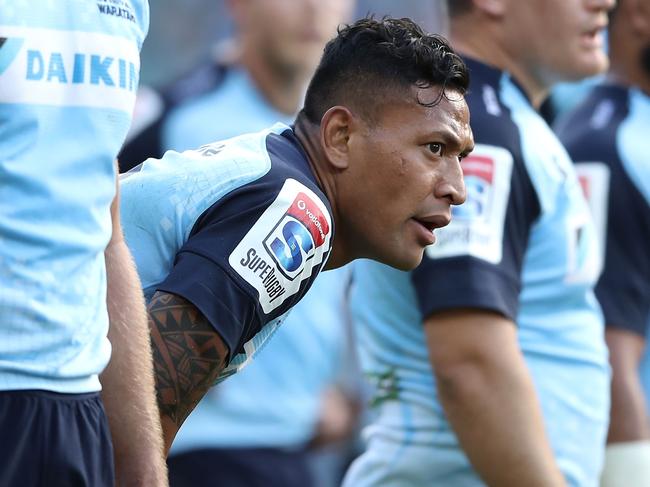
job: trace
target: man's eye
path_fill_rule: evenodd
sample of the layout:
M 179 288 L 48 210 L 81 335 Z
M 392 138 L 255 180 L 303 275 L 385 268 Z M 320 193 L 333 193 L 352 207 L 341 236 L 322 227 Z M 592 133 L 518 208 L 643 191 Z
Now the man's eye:
M 433 154 L 438 155 L 442 155 L 443 145 L 440 143 L 428 143 L 428 148 Z

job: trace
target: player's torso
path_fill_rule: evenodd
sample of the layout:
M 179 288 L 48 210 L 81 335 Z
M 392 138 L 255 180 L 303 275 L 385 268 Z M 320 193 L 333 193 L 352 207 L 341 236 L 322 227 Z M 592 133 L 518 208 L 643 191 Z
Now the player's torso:
M 604 311 L 606 324 L 645 335 L 647 316 L 650 309 L 650 257 L 647 244 L 650 240 L 650 140 L 646 134 L 650 121 L 650 98 L 637 89 L 603 83 L 594 89 L 582 105 L 556 125 L 556 129 L 574 158 L 579 178 L 595 221 L 601 246 L 604 267 L 596 291 Z
M 2 176 L 0 231 L 4 238 L 0 269 L 1 319 L 4 327 L 1 342 L 8 346 L 0 348 L 0 368 L 9 376 L 1 388 L 47 388 L 49 381 L 64 392 L 98 388 L 98 381 L 87 377 L 99 372 L 108 360 L 109 348 L 105 338 L 107 326 L 105 303 L 106 288 L 103 251 L 111 235 L 110 205 L 115 193 L 114 159 L 129 127 L 139 75 L 139 50 L 148 26 L 148 2 L 136 0 L 113 0 L 50 2 L 1 0 L 0 5 L 0 168 Z M 31 354 L 39 354 L 39 365 L 34 365 Z
M 122 198 L 121 202 L 122 222 L 126 239 L 136 261 L 146 298 L 150 298 L 170 272 L 180 251 L 202 253 L 189 237 L 213 220 L 224 228 L 210 243 L 210 253 L 218 255 L 218 265 L 236 285 L 252 289 L 261 312 L 269 318 L 266 326 L 252 334 L 242 353 L 232 359 L 220 380 L 237 371 L 258 350 L 263 346 L 284 318 L 283 310 L 298 301 L 328 255 L 332 236 L 332 223 L 329 209 L 300 150 L 282 134 L 291 132 L 288 126 L 278 124 L 269 129 L 206 145 L 195 151 L 168 152 L 162 160 L 151 159 L 132 172 L 123 175 L 121 182 Z M 287 162 L 298 157 L 300 164 Z M 255 212 L 255 218 L 244 216 Z
M 536 383 L 546 414 L 568 415 L 560 428 L 581 428 L 596 438 L 596 442 L 603 433 L 607 414 L 607 357 L 602 337 L 603 332 L 600 311 L 591 291 L 598 275 L 598 250 L 595 244 L 594 229 L 570 161 L 558 141 L 530 105 L 520 90 L 506 75 L 493 84 L 482 80 L 480 72 L 473 71 L 472 91 L 468 98 L 476 144 L 475 152 L 463 162 L 469 201 L 453 211 L 452 224 L 437 231 L 438 242 L 426 250 L 427 257 L 452 257 L 461 253 L 495 263 L 501 260 L 501 242 L 509 230 L 508 222 L 503 221 L 512 171 L 524 171 L 538 199 L 538 213 L 528 224 L 528 242 L 523 258 L 517 320 L 519 341 Z M 370 262 L 361 262 L 354 268 L 355 295 L 352 300 L 365 370 L 378 386 L 374 401 L 380 405 L 375 438 L 394 436 L 402 445 L 429 445 L 435 448 L 459 448 L 437 399 L 422 323 L 415 273 L 436 272 L 435 262 L 408 274 Z M 561 433 L 548 424 L 558 458 L 567 458 L 567 465 L 583 461 L 575 443 L 563 441 Z M 512 145 L 495 144 L 487 134 L 500 129 L 512 131 Z M 421 468 L 432 476 L 436 467 L 441 472 L 458 461 L 447 458 L 434 468 L 426 463 Z M 467 485 L 478 482 L 465 463 Z M 585 473 L 579 471 L 567 474 L 573 482 Z M 506 128 L 498 127 L 504 113 L 509 115 Z M 585 409 L 574 417 L 569 417 L 577 404 Z M 568 440 L 578 432 L 572 429 L 564 438 Z M 471 219 L 473 227 L 470 232 L 467 222 Z M 597 466 L 599 452 L 592 464 Z

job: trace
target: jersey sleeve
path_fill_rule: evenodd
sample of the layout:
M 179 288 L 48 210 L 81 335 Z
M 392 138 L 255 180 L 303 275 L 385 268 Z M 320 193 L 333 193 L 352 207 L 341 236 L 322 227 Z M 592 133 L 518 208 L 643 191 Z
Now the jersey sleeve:
M 198 220 L 189 237 L 178 253 L 171 271 L 164 281 L 157 286 L 158 290 L 180 295 L 196 306 L 228 344 L 231 358 L 241 351 L 244 343 L 251 339 L 268 322 L 284 314 L 302 298 L 322 267 L 329 253 L 332 234 L 332 223 L 329 209 L 315 192 L 297 180 L 290 178 L 279 181 L 272 177 L 265 177 L 258 183 L 244 186 L 234 191 L 206 210 Z
M 539 204 L 535 191 L 524 166 L 509 150 L 495 145 L 477 144 L 473 153 L 462 162 L 467 194 L 467 202 L 452 211 L 452 222 L 449 226 L 437 231 L 437 243 L 427 248 L 422 264 L 411 274 L 421 312 L 426 317 L 438 311 L 461 308 L 473 308 L 497 312 L 514 321 L 517 314 L 519 293 L 521 286 L 521 268 L 531 226 L 539 214 Z
M 650 253 L 648 253 L 648 243 L 650 239 L 650 207 L 619 165 L 608 165 L 601 163 L 578 163 L 576 168 L 595 220 L 599 228 L 604 246 L 604 268 L 596 288 L 596 294 L 603 310 L 607 326 L 631 331 L 644 337 L 647 333 L 647 321 L 650 314 Z

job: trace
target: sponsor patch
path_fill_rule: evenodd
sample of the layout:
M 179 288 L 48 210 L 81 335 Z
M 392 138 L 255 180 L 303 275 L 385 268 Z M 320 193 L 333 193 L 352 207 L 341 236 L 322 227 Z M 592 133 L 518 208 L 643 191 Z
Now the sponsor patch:
M 229 263 L 237 273 L 258 291 L 260 304 L 265 313 L 269 313 L 278 307 L 289 297 L 298 291 L 301 283 L 312 275 L 313 268 L 322 263 L 327 256 L 331 246 L 331 217 L 326 207 L 317 195 L 296 180 L 288 179 L 284 184 L 275 201 L 270 205 L 229 256 Z
M 78 106 L 116 109 L 132 114 L 140 72 L 138 44 L 122 37 L 93 32 L 75 31 L 63 31 L 54 29 L 7 26 L 0 25 L 0 38 L 6 39 L 0 49 L 0 102 L 35 104 L 54 106 Z
M 480 258 L 496 265 L 502 258 L 502 242 L 506 211 L 509 198 L 513 161 L 511 153 L 502 147 L 477 144 L 472 154 L 463 160 L 462 165 L 468 200 L 463 204 L 452 209 L 452 222 L 446 227 L 436 231 L 437 243 L 426 248 L 426 255 L 431 258 L 439 258 L 465 255 Z

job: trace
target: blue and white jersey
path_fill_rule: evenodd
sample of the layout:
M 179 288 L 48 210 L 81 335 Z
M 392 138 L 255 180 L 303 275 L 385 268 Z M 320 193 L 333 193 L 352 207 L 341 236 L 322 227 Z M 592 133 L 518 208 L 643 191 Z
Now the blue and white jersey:
M 148 2 L 141 0 L 68 0 L 59 2 L 36 0 L 0 0 L 0 390 L 41 389 L 77 394 L 101 389 L 97 376 L 108 362 L 111 347 L 106 337 L 108 328 L 104 251 L 112 233 L 110 206 L 115 194 L 116 176 L 114 161 L 130 125 L 139 75 L 139 51 L 149 24 Z
M 355 283 L 351 301 L 357 326 L 363 370 L 376 382 L 377 419 L 365 430 L 369 449 L 352 466 L 344 485 L 357 487 L 373 485 L 417 486 L 426 485 L 472 486 L 483 485 L 465 456 L 439 402 L 422 324 L 429 315 L 449 309 L 473 308 L 497 312 L 517 323 L 519 341 L 541 402 L 547 431 L 559 466 L 571 486 L 597 486 L 608 422 L 609 372 L 601 312 L 592 290 L 600 271 L 595 230 L 571 162 L 562 146 L 509 75 L 471 60 L 472 88 L 467 98 L 477 148 L 462 163 L 468 194 L 466 204 L 453 209 L 452 224 L 437 231 L 438 243 L 426 249 L 423 263 L 410 274 L 368 261 L 355 262 L 353 277 Z
M 302 298 L 329 256 L 333 234 L 331 211 L 328 200 L 318 186 L 305 153 L 290 127 L 278 124 L 269 129 L 202 146 L 199 150 L 181 152 L 168 151 L 162 159 L 149 159 L 134 171 L 127 173 L 121 182 L 121 210 L 124 233 L 134 256 L 147 300 L 158 290 L 181 296 L 194 304 L 214 327 L 228 346 L 231 360 L 220 379 L 232 374 L 247 362 L 275 330 L 287 311 Z
M 650 136 L 650 98 L 637 89 L 607 84 L 595 88 L 583 104 L 558 123 L 556 130 L 577 165 L 578 174 L 598 227 L 604 253 L 604 270 L 595 290 L 603 310 L 607 326 L 625 329 L 646 336 L 647 332 L 647 318 L 650 314 Z
M 297 304 L 265 348 L 246 369 L 211 389 L 186 420 L 174 441 L 171 454 L 207 448 L 258 447 L 300 449 L 312 438 L 319 416 L 323 391 L 337 381 L 347 343 L 347 321 L 343 319 L 342 304 L 346 271 L 338 270 L 321 274 L 303 300 Z M 278 121 L 290 124 L 293 118 L 277 111 L 264 98 L 243 68 L 215 63 L 196 67 L 190 74 L 156 94 L 140 91 L 134 121 L 134 133 L 121 152 L 121 170 L 152 156 L 161 155 L 168 149 L 180 151 L 213 140 L 222 140 L 236 135 L 264 129 Z M 138 131 L 139 113 L 143 119 Z

